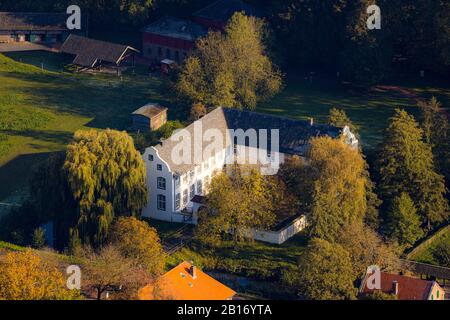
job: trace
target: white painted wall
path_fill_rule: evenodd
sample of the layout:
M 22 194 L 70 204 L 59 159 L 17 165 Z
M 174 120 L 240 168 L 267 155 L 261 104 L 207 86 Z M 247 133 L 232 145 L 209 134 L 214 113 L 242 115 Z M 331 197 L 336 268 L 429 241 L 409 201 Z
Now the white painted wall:
M 290 238 L 301 231 L 306 227 L 306 217 L 303 215 L 296 219 L 290 224 L 284 228 L 278 231 L 254 231 L 254 239 L 264 242 L 275 244 L 282 244 Z

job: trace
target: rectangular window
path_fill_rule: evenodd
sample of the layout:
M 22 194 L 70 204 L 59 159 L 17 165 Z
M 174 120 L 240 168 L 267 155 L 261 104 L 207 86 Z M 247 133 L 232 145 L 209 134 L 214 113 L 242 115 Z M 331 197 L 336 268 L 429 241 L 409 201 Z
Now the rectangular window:
M 199 180 L 197 182 L 197 193 L 201 195 L 202 193 L 202 182 L 203 181 Z
M 189 193 L 190 201 L 195 195 L 195 184 L 192 184 L 190 187 L 190 195 Z
M 166 211 L 166 197 L 163 195 L 159 195 L 161 194 L 157 195 L 157 209 L 162 211 Z
M 157 164 L 157 169 L 158 171 L 162 171 L 162 165 L 161 164 Z
M 154 160 L 154 156 L 150 154 L 149 156 L 148 154 L 148 157 L 149 161 L 153 161 Z
M 183 192 L 183 203 L 185 206 L 188 202 L 188 191 L 186 188 Z
M 162 177 L 157 177 L 157 188 L 162 190 L 166 190 L 166 179 Z
M 180 200 L 181 196 L 180 193 L 177 193 L 175 197 L 175 210 L 179 210 L 180 208 Z
M 189 174 L 191 180 L 192 179 L 193 179 L 195 175 L 194 169 L 192 172 L 191 170 Z

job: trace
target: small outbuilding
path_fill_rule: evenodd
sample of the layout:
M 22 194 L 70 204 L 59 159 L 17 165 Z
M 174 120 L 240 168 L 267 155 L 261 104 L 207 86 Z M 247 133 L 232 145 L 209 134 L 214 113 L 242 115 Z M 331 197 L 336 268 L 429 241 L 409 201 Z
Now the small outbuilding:
M 139 51 L 129 46 L 92 39 L 76 35 L 70 35 L 61 47 L 61 52 L 75 56 L 73 64 L 84 69 L 113 69 L 119 71 L 129 66 L 135 66 L 135 54 L 140 52 Z
M 167 112 L 168 108 L 162 106 L 157 103 L 149 103 L 136 110 L 132 114 L 132 126 L 133 130 L 138 131 L 144 132 L 157 130 L 167 122 Z

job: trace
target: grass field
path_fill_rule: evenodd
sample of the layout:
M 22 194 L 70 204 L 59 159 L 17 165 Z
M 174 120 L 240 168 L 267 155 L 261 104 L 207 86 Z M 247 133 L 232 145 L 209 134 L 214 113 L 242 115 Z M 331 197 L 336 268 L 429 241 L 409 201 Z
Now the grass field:
M 450 226 L 448 226 L 441 231 L 435 234 L 427 241 L 417 247 L 412 253 L 408 255 L 408 259 L 414 260 L 419 262 L 431 264 L 438 265 L 438 263 L 433 255 L 436 248 L 440 245 L 444 243 L 450 246 Z
M 82 128 L 103 128 L 126 129 L 130 120 L 129 113 L 149 101 L 162 102 L 169 106 L 168 99 L 169 91 L 165 96 L 164 83 L 160 78 L 137 75 L 125 75 L 122 81 L 114 76 L 73 75 L 62 71 L 68 59 L 58 54 L 45 52 L 27 52 L 23 53 L 11 53 L 6 56 L 0 55 L 0 181 L 8 183 L 0 183 L 0 202 L 6 198 L 19 198 L 33 170 L 39 162 L 47 157 L 49 153 L 64 149 L 76 130 Z M 415 112 L 417 98 L 427 98 L 435 94 L 446 106 L 450 105 L 450 87 L 436 83 L 426 84 L 419 81 L 406 85 L 377 86 L 369 89 L 361 89 L 328 80 L 316 80 L 312 83 L 302 78 L 287 78 L 285 90 L 270 101 L 259 105 L 257 111 L 265 112 L 302 119 L 312 117 L 318 122 L 324 122 L 330 107 L 335 106 L 344 108 L 355 123 L 361 127 L 361 136 L 364 146 L 373 146 L 379 141 L 381 132 L 395 107 L 406 107 L 408 111 Z
M 38 52 L 12 53 L 7 56 L 0 55 L 0 135 L 7 137 L 6 146 L 0 156 L 0 201 L 23 188 L 26 184 L 34 167 L 51 152 L 64 149 L 75 131 L 81 128 L 103 128 L 126 129 L 129 124 L 131 112 L 149 101 L 166 102 L 161 93 L 163 84 L 161 79 L 141 76 L 124 76 L 122 80 L 113 76 L 74 75 L 61 72 L 66 62 L 64 58 L 54 53 Z M 47 70 L 41 70 L 41 62 Z
M 397 107 L 401 107 L 417 116 L 417 99 L 427 99 L 434 95 L 448 108 L 450 107 L 450 83 L 444 84 L 437 82 L 426 82 L 420 79 L 413 79 L 406 83 L 396 83 L 374 86 L 368 89 L 347 85 L 328 79 L 314 80 L 311 84 L 308 79 L 298 78 L 286 78 L 287 86 L 281 93 L 268 102 L 259 105 L 257 110 L 264 112 L 301 119 L 306 119 L 313 117 L 316 122 L 324 123 L 331 107 L 336 107 L 344 109 L 352 121 L 360 127 L 360 136 L 364 147 L 373 148 L 379 142 L 388 119 Z

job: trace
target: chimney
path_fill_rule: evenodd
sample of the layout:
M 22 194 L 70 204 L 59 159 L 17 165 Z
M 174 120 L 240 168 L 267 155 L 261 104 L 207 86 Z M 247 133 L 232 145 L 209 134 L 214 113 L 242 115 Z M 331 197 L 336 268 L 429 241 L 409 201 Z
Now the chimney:
M 197 278 L 197 273 L 196 266 L 192 263 L 191 262 L 190 273 L 192 278 L 195 279 Z
M 310 126 L 313 126 L 314 124 L 314 118 L 311 117 L 310 120 Z
M 393 281 L 392 284 L 392 288 L 393 294 L 397 296 L 398 295 L 399 287 L 398 281 Z

